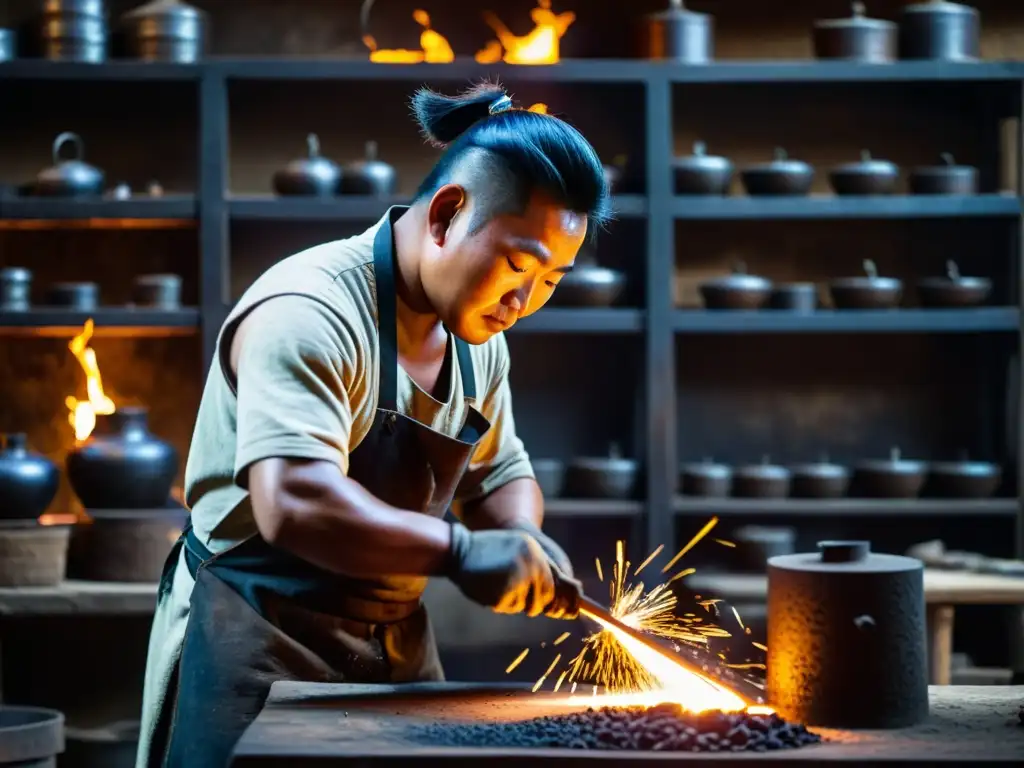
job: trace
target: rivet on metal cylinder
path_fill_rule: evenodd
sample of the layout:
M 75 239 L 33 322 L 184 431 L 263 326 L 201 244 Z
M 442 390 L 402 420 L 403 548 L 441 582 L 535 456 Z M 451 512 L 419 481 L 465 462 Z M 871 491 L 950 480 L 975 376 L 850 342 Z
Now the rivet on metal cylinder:
M 871 554 L 870 542 L 864 541 L 822 541 L 817 544 L 821 555 L 821 561 L 832 563 L 855 562 L 864 560 Z

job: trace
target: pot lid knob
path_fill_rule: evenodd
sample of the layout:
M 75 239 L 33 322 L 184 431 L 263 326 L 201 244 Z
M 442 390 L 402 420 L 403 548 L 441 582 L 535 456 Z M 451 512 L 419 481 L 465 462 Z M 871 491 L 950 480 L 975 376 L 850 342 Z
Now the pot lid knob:
M 940 153 L 940 158 L 943 164 L 947 166 L 954 166 L 956 163 L 955 159 L 952 153 L 946 152 Z
M 733 275 L 747 275 L 747 270 L 746 263 L 741 260 L 736 260 L 733 265 Z
M 378 158 L 378 142 L 371 140 L 365 143 L 364 153 L 366 161 L 376 161 Z
M 951 281 L 958 281 L 961 276 L 958 266 L 954 260 L 947 260 L 946 267 L 947 275 Z
M 861 161 L 865 163 L 871 162 L 873 158 L 869 150 L 863 148 L 860 153 Z
M 78 134 L 71 132 L 63 132 L 54 139 L 52 147 L 52 156 L 54 164 L 59 165 L 62 161 L 61 156 L 61 151 L 65 145 L 70 144 L 74 145 L 74 156 L 69 160 L 74 161 L 82 161 L 84 156 L 84 142 Z
M 853 2 L 851 5 L 851 13 L 853 18 L 862 18 L 865 16 L 866 10 L 865 6 L 863 2 Z
M 818 547 L 820 552 L 821 562 L 834 563 L 851 563 L 866 560 L 871 553 L 870 542 L 853 540 L 848 541 L 832 540 L 819 542 Z
M 699 140 L 694 142 L 693 147 L 693 155 L 700 157 L 706 155 L 706 146 L 705 142 Z
M 308 158 L 313 159 L 320 156 L 320 143 L 318 135 L 315 133 L 309 133 L 306 138 Z
M 901 459 L 901 450 L 897 447 L 892 447 L 890 451 L 890 460 L 894 463 L 898 463 Z
M 878 272 L 877 267 L 873 260 L 869 259 L 865 259 L 863 263 L 863 268 L 867 276 L 871 279 L 876 279 L 878 276 Z
M 623 455 L 620 445 L 616 442 L 612 442 L 609 446 L 608 454 L 610 459 L 621 459 Z
M 0 441 L 0 446 L 12 451 L 20 451 L 26 449 L 27 445 L 27 435 L 24 433 L 9 433 L 2 436 L 2 441 Z
M 774 159 L 779 162 L 788 160 L 788 154 L 785 149 L 780 147 L 776 147 L 774 151 Z

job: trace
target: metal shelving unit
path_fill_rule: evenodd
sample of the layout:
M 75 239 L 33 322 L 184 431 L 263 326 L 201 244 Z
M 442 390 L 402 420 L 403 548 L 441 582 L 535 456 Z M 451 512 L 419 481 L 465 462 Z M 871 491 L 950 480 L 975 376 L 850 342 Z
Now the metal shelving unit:
M 1024 554 L 1024 527 L 1019 499 L 998 499 L 981 502 L 913 501 L 757 502 L 677 499 L 675 341 L 680 335 L 772 333 L 873 333 L 1018 334 L 1017 352 L 1024 351 L 1021 314 L 1018 305 L 957 311 L 907 310 L 880 312 L 825 311 L 808 314 L 678 311 L 672 304 L 671 285 L 675 259 L 675 226 L 678 221 L 903 219 L 984 219 L 1015 228 L 1015 246 L 1010 256 L 1015 296 L 1024 292 L 1022 198 L 1020 180 L 1015 194 L 984 194 L 966 198 L 922 197 L 852 198 L 822 197 L 774 199 L 674 197 L 668 160 L 673 154 L 672 103 L 674 86 L 700 88 L 757 84 L 776 89 L 809 84 L 852 84 L 890 88 L 948 84 L 979 90 L 1006 115 L 1021 117 L 1024 62 L 901 62 L 880 67 L 838 62 L 744 62 L 686 66 L 640 61 L 572 60 L 549 67 L 482 66 L 465 60 L 443 65 L 384 65 L 362 61 L 214 58 L 193 66 L 122 62 L 88 65 L 23 60 L 0 64 L 0 80 L 32 82 L 50 80 L 123 82 L 195 82 L 199 107 L 199 188 L 195 197 L 99 202 L 0 200 L 0 225 L 28 220 L 128 219 L 189 222 L 199 228 L 200 306 L 169 313 L 109 308 L 90 314 L 44 310 L 0 314 L 0 332 L 73 329 L 91 315 L 101 331 L 198 330 L 202 337 L 204 376 L 211 360 L 218 330 L 231 306 L 228 290 L 229 225 L 233 220 L 373 221 L 395 200 L 346 198 L 324 201 L 232 196 L 228 189 L 228 83 L 239 80 L 461 82 L 490 73 L 508 82 L 633 83 L 645 89 L 645 195 L 623 195 L 614 201 L 619 217 L 646 221 L 645 306 L 629 309 L 548 309 L 523 322 L 514 333 L 578 333 L 633 334 L 643 337 L 645 483 L 639 500 L 631 502 L 551 501 L 551 516 L 626 516 L 644 525 L 646 545 L 671 541 L 678 516 L 711 514 L 1016 516 L 1018 553 Z M 1024 178 L 1024 140 L 1017 135 L 1018 179 Z M 1017 435 L 1018 477 L 1024 476 L 1024 442 Z M 1017 391 L 1016 400 L 1024 414 L 1024 393 Z M 995 130 L 986 125 L 984 136 L 994 138 Z

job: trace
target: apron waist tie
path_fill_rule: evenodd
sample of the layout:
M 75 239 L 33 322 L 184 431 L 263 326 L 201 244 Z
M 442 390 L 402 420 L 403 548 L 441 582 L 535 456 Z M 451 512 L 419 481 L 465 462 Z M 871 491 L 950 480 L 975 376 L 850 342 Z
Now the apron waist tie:
M 211 552 L 199 539 L 190 525 L 184 535 L 185 561 L 190 574 L 196 580 L 201 567 L 210 568 L 216 576 L 234 590 L 260 615 L 265 615 L 262 597 L 268 593 L 280 596 L 307 610 L 366 624 L 390 624 L 406 619 L 422 607 L 420 600 L 392 602 L 365 598 L 352 594 L 359 582 L 326 572 L 297 557 L 273 548 L 258 535 L 218 555 Z

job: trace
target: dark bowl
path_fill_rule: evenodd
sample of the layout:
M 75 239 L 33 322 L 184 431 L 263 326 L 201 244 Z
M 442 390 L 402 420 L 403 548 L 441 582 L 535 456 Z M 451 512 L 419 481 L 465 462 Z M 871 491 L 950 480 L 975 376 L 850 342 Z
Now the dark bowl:
M 896 191 L 899 175 L 895 170 L 888 172 L 860 170 L 838 168 L 829 173 L 830 184 L 837 195 L 868 196 L 887 195 L 892 194 Z
M 561 495 L 564 481 L 564 464 L 558 459 L 531 459 L 531 463 L 536 480 L 545 498 L 557 498 Z
M 599 267 L 580 267 L 579 272 L 569 273 L 562 278 L 548 302 L 548 306 L 561 307 L 607 307 L 613 305 L 621 295 L 627 282 L 625 274 L 616 270 Z
M 734 176 L 734 168 L 730 165 L 722 165 L 718 167 L 703 166 L 685 163 L 677 161 L 673 166 L 674 187 L 676 195 L 722 196 L 728 193 Z
M 818 295 L 817 286 L 812 283 L 793 283 L 793 284 L 773 285 L 768 303 L 769 309 L 803 312 L 812 312 L 816 310 L 818 305 Z
M 741 171 L 741 179 L 748 196 L 806 196 L 810 191 L 814 177 L 813 169 L 808 168 L 802 171 L 792 170 L 777 170 L 765 167 L 753 167 Z
M 903 460 L 895 461 L 884 460 L 862 462 L 855 467 L 851 486 L 855 496 L 871 498 L 916 498 L 923 488 L 927 475 L 927 466 L 924 462 Z
M 735 468 L 733 475 L 732 492 L 733 497 L 748 498 L 768 498 L 773 499 L 784 498 L 789 495 L 791 480 L 791 473 L 784 467 L 762 464 Z
M 603 499 L 628 499 L 633 497 L 638 475 L 638 464 L 635 460 L 624 458 L 594 457 L 578 457 L 570 460 L 566 466 L 563 493 L 566 498 Z
M 987 278 L 973 277 L 961 277 L 954 280 L 947 277 L 933 277 L 920 280 L 916 286 L 921 305 L 928 308 L 947 308 L 974 307 L 984 304 L 991 293 L 992 283 Z
M 845 496 L 850 484 L 850 471 L 846 468 L 839 465 L 823 463 L 797 465 L 789 468 L 792 474 L 791 487 L 791 496 L 798 498 L 833 499 Z
M 722 498 L 730 495 L 732 480 L 732 469 L 725 465 L 708 462 L 684 465 L 680 470 L 679 477 L 679 485 L 681 493 L 686 496 L 710 498 Z
M 889 309 L 897 307 L 902 295 L 902 282 L 894 278 L 865 277 L 841 278 L 830 283 L 829 288 L 834 306 L 838 309 Z
M 978 499 L 991 497 L 997 490 L 1002 480 L 1002 471 L 999 465 L 986 462 L 959 461 L 955 462 L 935 462 L 929 465 L 926 487 L 928 495 L 950 498 L 965 498 Z
M 978 174 L 977 169 L 967 166 L 936 167 L 915 169 L 908 177 L 908 187 L 911 194 L 920 195 L 960 195 L 965 196 L 977 194 L 978 188 Z
M 743 275 L 708 281 L 700 285 L 699 289 L 706 308 L 710 310 L 747 310 L 760 309 L 766 305 L 771 295 L 772 287 L 770 281 L 752 276 Z

